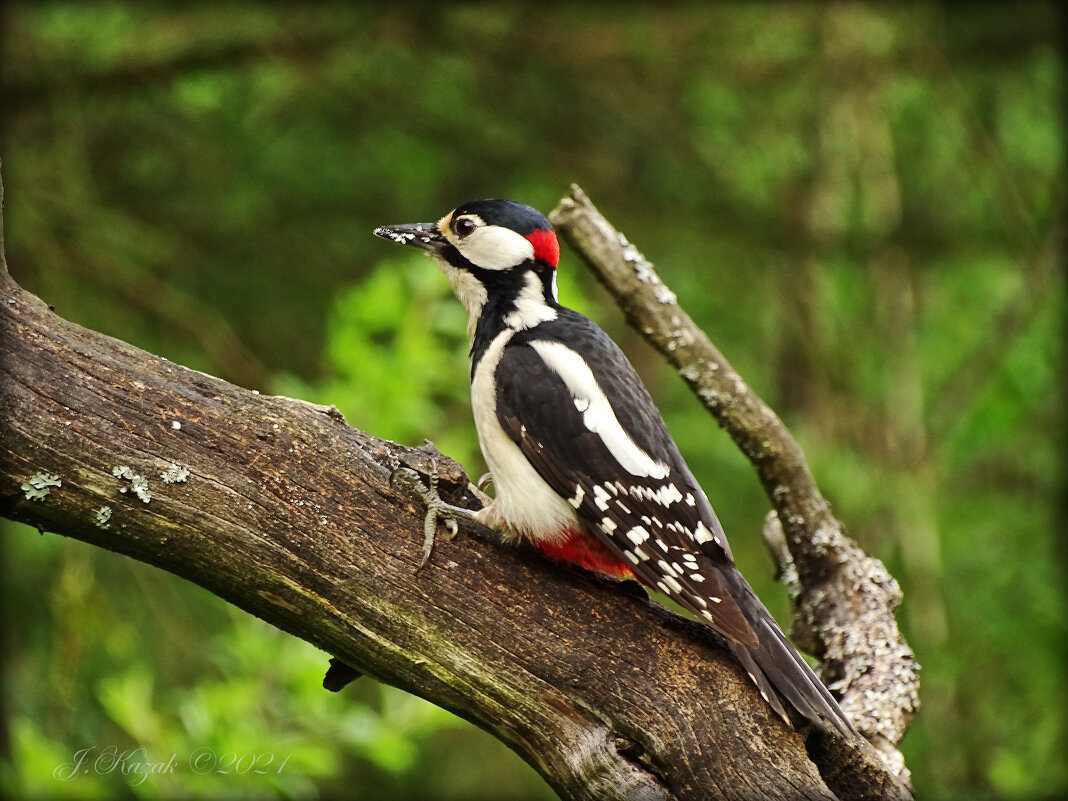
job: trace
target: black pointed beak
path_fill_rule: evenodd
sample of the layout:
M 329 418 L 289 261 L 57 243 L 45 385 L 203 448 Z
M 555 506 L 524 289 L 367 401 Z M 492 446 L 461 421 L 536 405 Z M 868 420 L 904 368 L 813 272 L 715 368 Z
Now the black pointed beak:
M 417 223 L 377 227 L 373 232 L 376 236 L 393 241 L 398 244 L 409 245 L 435 253 L 439 253 L 449 242 L 441 235 L 435 223 Z

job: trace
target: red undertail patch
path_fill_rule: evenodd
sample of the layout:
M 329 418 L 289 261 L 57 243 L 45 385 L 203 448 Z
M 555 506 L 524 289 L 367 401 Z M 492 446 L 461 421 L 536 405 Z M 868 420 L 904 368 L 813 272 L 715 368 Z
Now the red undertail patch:
M 558 560 L 576 564 L 589 570 L 610 575 L 621 579 L 634 578 L 634 574 L 628 565 L 617 557 L 609 548 L 593 537 L 581 531 L 572 530 L 569 537 L 561 543 L 538 542 L 538 546 L 546 556 Z

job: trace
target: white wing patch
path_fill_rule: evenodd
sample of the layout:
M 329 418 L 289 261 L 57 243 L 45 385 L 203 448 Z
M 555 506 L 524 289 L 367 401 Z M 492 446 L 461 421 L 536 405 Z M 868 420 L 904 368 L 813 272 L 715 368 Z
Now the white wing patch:
M 583 422 L 589 430 L 599 435 L 616 461 L 634 476 L 661 479 L 667 477 L 670 471 L 667 465 L 654 459 L 636 444 L 619 422 L 606 396 L 583 357 L 560 342 L 546 341 L 534 341 L 529 344 L 535 349 L 548 366 L 560 376 L 576 401 L 582 400 L 589 403 L 583 414 Z

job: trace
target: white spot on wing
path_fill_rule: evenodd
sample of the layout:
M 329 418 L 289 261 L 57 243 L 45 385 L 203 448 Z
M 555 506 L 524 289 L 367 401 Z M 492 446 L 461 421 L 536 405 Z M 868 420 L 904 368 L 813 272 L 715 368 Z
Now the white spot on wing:
M 705 525 L 703 521 L 699 521 L 696 529 L 692 534 L 694 541 L 700 544 L 716 540 L 716 537 L 712 533 Z
M 607 492 L 600 486 L 596 485 L 593 489 L 595 506 L 602 511 L 607 511 L 609 497 Z
M 585 494 L 585 490 L 581 485 L 577 485 L 575 495 L 568 499 L 568 502 L 577 510 L 581 504 Z
M 628 531 L 626 535 L 635 545 L 639 545 L 650 537 L 649 532 L 644 528 L 640 526 L 636 526 Z
M 663 560 L 658 560 L 657 565 L 660 569 L 664 575 L 671 576 L 675 575 L 674 569 L 671 564 Z
M 631 486 L 630 494 L 639 499 L 644 498 L 657 503 L 663 506 L 668 507 L 680 500 L 682 500 L 682 496 L 678 489 L 672 482 L 655 489 L 639 485 Z
M 669 592 L 679 593 L 683 591 L 682 585 L 678 582 L 674 576 L 666 575 L 663 579 L 663 583 L 667 584 L 670 589 Z M 662 582 L 658 582 L 659 585 Z

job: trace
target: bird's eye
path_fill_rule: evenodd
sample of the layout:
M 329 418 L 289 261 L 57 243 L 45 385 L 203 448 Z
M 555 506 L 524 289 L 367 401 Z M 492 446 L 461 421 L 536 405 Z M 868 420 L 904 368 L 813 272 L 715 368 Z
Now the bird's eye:
M 462 217 L 454 221 L 453 225 L 453 229 L 458 236 L 465 237 L 471 234 L 477 227 L 475 222 L 468 218 Z

